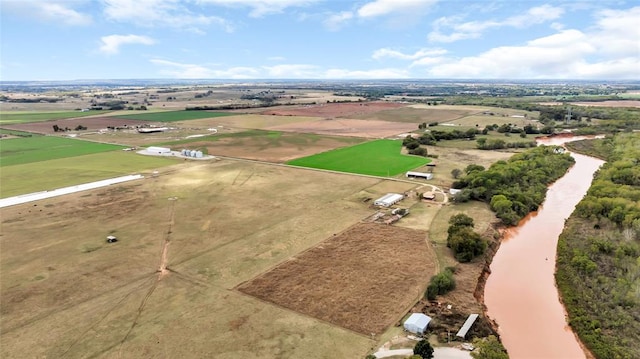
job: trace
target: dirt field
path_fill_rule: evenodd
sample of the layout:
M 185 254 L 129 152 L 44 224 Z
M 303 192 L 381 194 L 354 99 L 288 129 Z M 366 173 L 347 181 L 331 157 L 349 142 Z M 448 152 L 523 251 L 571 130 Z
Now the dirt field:
M 68 127 L 72 130 L 80 124 L 88 129 L 82 131 L 95 131 L 101 129 L 105 129 L 109 126 L 116 127 L 114 126 L 122 127 L 127 126 L 133 128 L 140 125 L 149 125 L 149 121 L 142 121 L 121 119 L 110 117 L 88 117 L 86 118 L 68 119 L 40 122 L 6 125 L 2 128 L 39 133 L 50 134 L 56 133 L 53 130 L 53 126 L 56 125 L 63 129 Z
M 357 138 L 321 137 L 310 135 L 305 135 L 286 133 L 282 133 L 275 142 L 273 139 L 262 137 L 232 138 L 222 138 L 216 141 L 198 141 L 192 142 L 187 145 L 183 145 L 169 146 L 176 151 L 182 148 L 197 149 L 205 148 L 208 154 L 215 156 L 221 156 L 241 158 L 265 161 L 269 162 L 282 163 L 293 159 L 318 153 L 341 147 L 349 146 L 363 141 Z
M 142 357 L 362 358 L 374 343 L 366 337 L 327 323 L 251 298 L 231 289 L 343 230 L 371 213 L 367 204 L 349 198 L 363 189 L 378 188 L 379 180 L 224 160 L 211 163 L 184 163 L 134 184 L 119 185 L 8 208 L 1 209 L 2 226 L 0 232 L 0 285 L 1 315 L 0 358 L 44 357 L 69 358 L 104 357 L 138 358 Z M 402 288 L 401 294 L 381 297 L 393 307 L 384 309 L 396 316 L 407 303 L 394 299 L 409 298 L 408 286 L 426 285 L 426 281 L 415 277 L 413 270 L 404 277 L 387 276 L 393 286 L 376 288 L 376 294 L 391 288 Z M 403 243 L 417 241 L 401 262 L 408 263 L 425 237 L 424 232 L 405 241 L 378 243 L 381 238 L 363 243 L 374 243 L 397 260 L 396 251 Z M 356 278 L 366 284 L 380 276 L 376 264 L 365 264 L 373 278 Z M 167 275 L 158 275 L 163 249 L 167 249 Z M 120 241 L 110 244 L 105 242 L 106 235 L 116 235 Z
M 178 125 L 182 127 L 198 127 L 202 128 L 217 127 L 221 126 L 229 128 L 252 129 L 270 129 L 280 125 L 283 125 L 302 122 L 308 122 L 317 120 L 317 117 L 285 116 L 272 116 L 249 114 L 241 114 L 243 115 L 232 116 L 228 116 L 206 119 L 185 121 L 176 123 Z
M 429 277 L 434 274 L 435 262 L 427 248 L 426 232 L 378 224 L 359 224 L 346 231 L 334 236 L 312 249 L 303 253 L 237 288 L 242 292 L 279 305 L 367 335 L 380 333 L 400 319 L 409 305 L 422 294 Z
M 469 115 L 478 112 L 474 110 L 460 109 L 445 109 L 440 106 L 430 107 L 413 105 L 410 107 L 405 107 L 385 110 L 370 114 L 356 115 L 350 117 L 363 120 L 374 120 L 395 122 L 408 123 L 413 124 L 413 129 L 417 129 L 417 125 L 424 122 L 428 123 L 437 122 L 444 122 L 449 121 Z
M 368 115 L 383 110 L 404 107 L 407 105 L 405 104 L 389 102 L 357 102 L 355 103 L 330 103 L 314 105 L 308 105 L 296 107 L 286 107 L 274 109 L 270 109 L 260 112 L 260 114 L 267 115 L 294 116 L 305 116 L 331 118 L 336 118 L 338 117 L 347 118 L 355 116 Z
M 271 127 L 270 129 L 284 131 L 306 133 L 312 133 L 330 135 L 348 136 L 370 138 L 382 138 L 392 136 L 410 131 L 415 129 L 416 125 L 412 124 L 371 120 L 367 121 L 348 119 L 323 119 L 310 122 L 295 123 Z

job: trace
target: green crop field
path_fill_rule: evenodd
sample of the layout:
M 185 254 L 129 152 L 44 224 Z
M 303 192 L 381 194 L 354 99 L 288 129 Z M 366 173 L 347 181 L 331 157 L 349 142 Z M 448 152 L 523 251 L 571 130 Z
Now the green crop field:
M 226 116 L 233 116 L 238 114 L 232 113 L 219 112 L 197 111 L 175 111 L 155 112 L 116 116 L 118 118 L 135 120 L 159 122 L 174 122 L 198 119 L 219 117 Z
M 59 188 L 101 180 L 159 168 L 179 163 L 175 158 L 170 158 L 140 155 L 132 152 L 112 151 L 107 152 L 22 164 L 5 167 L 0 172 L 0 198 L 9 197 L 29 193 Z
M 89 111 L 85 112 L 73 111 L 64 111 L 62 112 L 22 112 L 0 113 L 0 125 L 14 124 L 19 123 L 39 122 L 62 119 L 81 117 L 92 116 L 105 113 L 110 111 Z
M 402 142 L 394 140 L 377 140 L 349 147 L 334 150 L 310 156 L 297 159 L 287 162 L 287 164 L 297 166 L 332 170 L 353 173 L 382 176 L 395 176 L 405 171 L 410 170 L 430 162 L 430 160 L 426 158 L 415 156 L 409 156 L 401 154 Z
M 80 140 L 50 136 L 37 136 L 35 137 L 28 137 L 2 140 L 0 151 L 0 166 L 3 167 L 29 163 L 76 156 L 122 149 L 122 146 L 84 141 Z

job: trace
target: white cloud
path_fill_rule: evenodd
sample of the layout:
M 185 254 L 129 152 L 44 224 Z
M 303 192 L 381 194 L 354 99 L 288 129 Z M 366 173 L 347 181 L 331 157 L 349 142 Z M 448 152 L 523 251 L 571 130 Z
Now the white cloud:
M 119 51 L 121 46 L 127 44 L 138 44 L 151 45 L 156 42 L 151 38 L 146 36 L 134 35 L 110 35 L 101 37 L 101 41 L 102 43 L 99 49 L 102 53 L 109 54 L 117 54 Z
M 373 59 L 379 59 L 387 57 L 391 58 L 395 58 L 405 60 L 414 60 L 425 57 L 432 56 L 438 56 L 446 54 L 448 50 L 442 49 L 421 49 L 412 54 L 406 54 L 399 51 L 394 50 L 387 48 L 382 48 L 375 51 L 372 56 Z
M 337 31 L 348 21 L 354 17 L 353 13 L 349 11 L 343 11 L 343 12 L 332 14 L 323 22 L 326 28 L 332 31 Z
M 234 7 L 250 7 L 252 9 L 249 15 L 252 17 L 262 17 L 266 15 L 280 13 L 289 7 L 297 7 L 306 6 L 314 3 L 320 0 L 195 0 L 199 3 L 206 3 Z
M 360 7 L 357 11 L 358 16 L 362 18 L 370 18 L 397 13 L 409 13 L 424 12 L 431 6 L 435 4 L 438 0 L 375 0 Z
M 317 78 L 318 68 L 317 66 L 304 64 L 281 64 L 283 65 L 268 66 L 264 66 L 263 69 L 265 69 L 267 77 L 276 78 L 282 78 L 286 79 L 293 78 Z
M 504 27 L 525 28 L 532 25 L 539 24 L 557 19 L 564 13 L 564 9 L 545 4 L 541 6 L 530 8 L 526 13 L 509 17 L 501 21 L 494 20 L 462 22 L 462 16 L 442 17 L 436 20 L 433 25 L 434 29 L 428 36 L 428 40 L 432 42 L 442 42 L 447 43 L 467 39 L 475 39 L 481 37 L 483 32 L 489 29 Z M 447 34 L 442 31 L 442 28 L 451 28 L 451 32 Z
M 21 1 L 1 1 L 3 11 L 25 17 L 29 17 L 44 22 L 60 23 L 71 26 L 82 26 L 92 24 L 92 18 L 89 14 L 85 14 L 72 8 L 73 5 L 79 5 L 83 2 L 75 1 L 76 2 L 56 0 L 49 1 L 27 0 Z
M 325 71 L 321 78 L 327 79 L 390 79 L 409 78 L 409 74 L 408 71 L 401 69 L 385 68 L 387 69 L 359 70 L 331 69 Z
M 268 57 L 267 60 L 272 61 L 282 61 L 286 60 L 286 58 L 281 56 L 270 56 L 272 57 Z
M 178 0 L 103 0 L 104 4 L 104 12 L 107 18 L 114 21 L 123 22 L 128 22 L 140 26 L 150 27 L 155 26 L 163 26 L 177 28 L 202 33 L 201 28 L 210 25 L 216 25 L 222 27 L 225 31 L 229 32 L 233 31 L 233 26 L 226 20 L 217 16 L 208 16 L 194 13 L 184 6 L 182 2 Z
M 251 67 L 234 67 L 223 70 L 217 70 L 204 66 L 195 64 L 181 63 L 159 59 L 150 59 L 151 63 L 162 67 L 161 74 L 175 78 L 186 79 L 206 79 L 210 78 L 229 79 L 248 79 L 257 78 L 259 74 L 259 70 Z
M 640 17 L 640 6 L 631 9 L 616 11 L 608 10 L 597 13 L 596 25 L 584 31 L 573 29 L 562 30 L 552 35 L 534 39 L 521 46 L 507 46 L 497 47 L 475 56 L 470 56 L 458 59 L 450 58 L 443 62 L 434 65 L 426 70 L 429 76 L 441 78 L 521 78 L 606 79 L 640 79 L 640 47 L 637 42 L 640 37 L 640 29 L 635 25 Z

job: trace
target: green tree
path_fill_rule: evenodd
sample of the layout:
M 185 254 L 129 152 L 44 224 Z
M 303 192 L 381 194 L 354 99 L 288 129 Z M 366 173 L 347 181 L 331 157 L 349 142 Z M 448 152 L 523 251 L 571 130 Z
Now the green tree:
M 509 359 L 508 355 L 505 349 L 498 339 L 492 335 L 488 337 L 483 339 L 475 339 L 473 343 L 477 349 L 471 352 L 471 356 L 475 359 Z
M 432 359 L 434 350 L 430 344 L 427 340 L 422 340 L 418 342 L 414 348 L 413 353 L 420 356 L 421 358 L 426 359 Z
M 452 175 L 454 179 L 458 179 L 462 173 L 462 170 L 456 168 L 451 171 L 451 175 Z

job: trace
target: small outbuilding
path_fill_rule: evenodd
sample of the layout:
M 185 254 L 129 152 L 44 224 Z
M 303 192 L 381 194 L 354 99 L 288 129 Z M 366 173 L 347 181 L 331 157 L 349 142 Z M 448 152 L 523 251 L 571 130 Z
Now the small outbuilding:
M 429 180 L 433 178 L 433 174 L 431 173 L 416 172 L 412 171 L 408 171 L 407 173 L 406 171 L 406 177 L 409 178 L 417 178 L 422 179 Z
M 465 338 L 472 325 L 473 325 L 479 316 L 478 314 L 470 314 L 469 316 L 461 328 L 457 333 L 456 336 L 463 339 Z
M 395 193 L 389 193 L 384 196 L 374 201 L 374 205 L 379 206 L 385 207 L 389 207 L 400 201 L 404 199 L 404 195 Z
M 431 320 L 430 317 L 422 313 L 412 313 L 409 317 L 404 323 L 404 329 L 409 332 L 420 335 L 424 334 Z
M 161 147 L 151 146 L 146 149 L 148 153 L 161 154 L 167 155 L 171 153 L 171 149 L 169 148 Z

